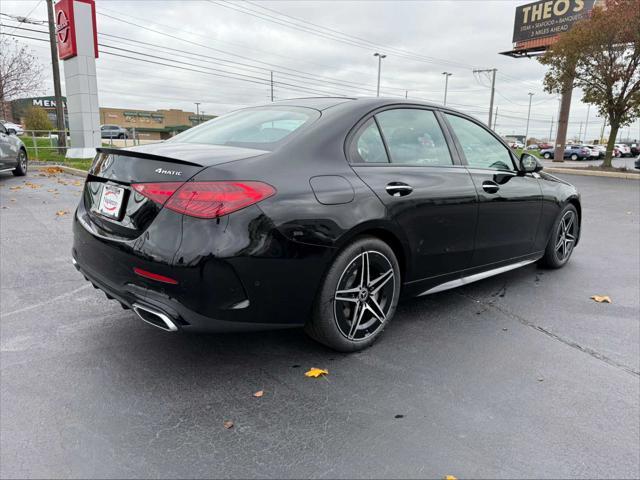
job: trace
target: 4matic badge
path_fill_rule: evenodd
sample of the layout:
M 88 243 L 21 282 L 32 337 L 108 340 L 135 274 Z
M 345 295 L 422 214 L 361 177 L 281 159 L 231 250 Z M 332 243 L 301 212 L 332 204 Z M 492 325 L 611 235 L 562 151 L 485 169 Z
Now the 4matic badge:
M 156 173 L 166 175 L 170 175 L 181 176 L 183 172 L 179 171 L 171 170 L 166 170 L 162 168 L 158 168 L 154 170 Z

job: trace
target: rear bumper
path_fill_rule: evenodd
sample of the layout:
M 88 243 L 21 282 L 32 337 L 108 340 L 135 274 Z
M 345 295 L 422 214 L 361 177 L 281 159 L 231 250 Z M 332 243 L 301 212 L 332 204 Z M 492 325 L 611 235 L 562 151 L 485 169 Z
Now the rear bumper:
M 74 240 L 72 254 L 75 268 L 97 288 L 129 309 L 137 305 L 165 313 L 179 330 L 208 331 L 212 332 L 262 330 L 303 325 L 309 317 L 316 292 L 333 249 L 297 243 L 283 238 L 258 207 L 250 207 L 229 216 L 221 222 L 196 219 L 165 210 L 160 212 L 151 226 L 140 237 L 130 240 L 109 238 L 92 223 L 81 201 L 73 220 Z M 175 279 L 178 283 L 174 285 L 151 280 L 135 274 L 134 267 Z

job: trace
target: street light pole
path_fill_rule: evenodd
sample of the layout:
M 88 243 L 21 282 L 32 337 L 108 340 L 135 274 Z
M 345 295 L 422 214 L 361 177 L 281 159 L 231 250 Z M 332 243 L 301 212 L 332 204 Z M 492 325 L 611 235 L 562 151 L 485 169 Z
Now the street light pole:
M 445 107 L 447 103 L 448 79 L 452 74 L 453 73 L 448 72 L 444 71 L 446 72 L 442 72 L 443 75 L 445 75 L 445 83 L 444 102 Z
M 378 57 L 378 66 L 377 87 L 377 97 L 381 96 L 380 95 L 380 89 L 381 69 L 381 60 L 387 56 L 385 55 L 377 52 L 373 55 Z
M 587 134 L 587 130 L 589 123 L 590 105 L 589 103 L 588 105 L 587 116 L 586 118 L 584 135 L 586 143 L 587 142 L 589 141 Z
M 194 102 L 196 106 L 196 115 L 198 124 L 202 123 L 200 121 L 199 105 L 202 103 L 198 102 Z
M 528 133 L 530 121 L 531 105 L 533 93 L 529 92 L 528 94 L 529 96 L 529 100 L 528 113 L 526 127 L 525 136 L 525 140 L 524 144 L 526 149 L 528 137 Z

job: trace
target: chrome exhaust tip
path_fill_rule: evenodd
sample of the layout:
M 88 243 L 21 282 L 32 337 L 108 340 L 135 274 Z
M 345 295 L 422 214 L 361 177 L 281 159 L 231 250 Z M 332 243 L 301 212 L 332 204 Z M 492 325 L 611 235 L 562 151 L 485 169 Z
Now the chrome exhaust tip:
M 171 318 L 164 312 L 145 306 L 138 304 L 134 304 L 131 306 L 140 319 L 149 324 L 165 331 L 174 332 L 178 330 L 177 326 Z

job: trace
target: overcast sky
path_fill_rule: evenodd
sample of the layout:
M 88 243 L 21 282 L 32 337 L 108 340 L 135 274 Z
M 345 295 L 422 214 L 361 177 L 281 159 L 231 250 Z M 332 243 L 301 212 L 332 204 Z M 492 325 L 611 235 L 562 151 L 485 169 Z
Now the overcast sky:
M 208 114 L 221 114 L 242 106 L 270 102 L 269 72 L 274 71 L 275 99 L 317 95 L 323 93 L 355 96 L 376 95 L 377 59 L 372 54 L 377 51 L 387 55 L 382 64 L 382 93 L 386 96 L 405 96 L 443 103 L 444 71 L 450 71 L 448 104 L 487 121 L 491 80 L 485 75 L 474 75 L 473 69 L 497 68 L 495 104 L 498 108 L 497 129 L 500 134 L 525 133 L 529 91 L 533 93 L 529 136 L 548 137 L 553 115 L 557 119 L 557 96 L 545 94 L 541 85 L 545 69 L 534 59 L 514 59 L 497 53 L 511 49 L 515 7 L 526 2 L 472 0 L 408 2 L 396 1 L 302 1 L 226 2 L 222 0 L 97 0 L 99 42 L 112 47 L 100 47 L 101 55 L 97 62 L 100 106 L 140 109 L 176 108 L 193 111 L 195 101 Z M 41 0 L 0 0 L 0 11 L 44 21 L 47 17 L 45 1 Z M 45 67 L 43 93 L 52 94 L 48 43 L 21 39 L 30 45 Z M 581 92 L 575 91 L 568 135 L 576 135 L 587 119 L 587 106 L 580 103 Z M 602 120 L 591 108 L 587 138 L 598 138 L 602 126 Z M 45 38 L 41 34 L 11 29 L 15 23 L 2 18 L 3 32 Z M 107 52 L 173 65 L 166 66 L 113 56 Z M 630 128 L 632 138 L 640 137 L 639 122 Z M 244 80 L 224 78 L 216 75 L 241 76 Z M 45 29 L 29 24 L 28 28 Z

